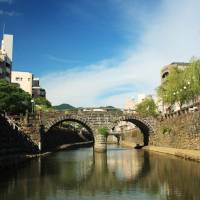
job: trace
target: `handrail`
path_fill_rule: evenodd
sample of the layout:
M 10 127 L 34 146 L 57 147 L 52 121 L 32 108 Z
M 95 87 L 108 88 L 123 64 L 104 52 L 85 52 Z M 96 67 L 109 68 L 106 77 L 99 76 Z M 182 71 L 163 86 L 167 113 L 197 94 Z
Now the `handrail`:
M 17 126 L 17 128 L 20 132 L 21 128 L 13 121 L 15 120 L 13 120 L 6 115 L 4 116 L 8 122 L 13 128 L 14 130 Z
M 21 128 L 16 124 L 14 120 L 7 115 L 7 113 L 3 113 L 5 114 L 0 114 L 3 118 L 4 117 L 11 127 L 15 130 L 17 129 L 17 131 L 27 142 L 31 143 L 32 147 L 35 148 L 36 148 L 37 145 L 35 144 L 29 136 L 30 135 L 28 135 L 23 132 L 23 128 Z

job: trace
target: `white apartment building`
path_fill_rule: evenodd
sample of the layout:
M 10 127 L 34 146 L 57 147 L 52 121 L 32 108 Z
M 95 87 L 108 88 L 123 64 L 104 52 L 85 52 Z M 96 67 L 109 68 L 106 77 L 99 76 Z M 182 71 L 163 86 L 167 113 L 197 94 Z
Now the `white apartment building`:
M 8 81 L 9 82 L 11 81 L 11 77 L 12 63 L 13 45 L 13 35 L 4 34 L 3 37 L 2 43 L 0 49 L 0 79 L 4 79 Z
M 137 103 L 135 99 L 128 99 L 125 104 L 125 110 L 135 110 L 136 108 Z
M 3 37 L 1 49 L 3 54 L 6 54 L 10 61 L 11 62 L 12 62 L 13 56 L 13 35 L 5 34 L 4 33 Z
M 135 111 L 136 108 L 138 104 L 142 102 L 147 96 L 144 94 L 138 94 L 138 95 L 137 99 L 133 99 L 132 97 L 132 99 L 128 99 L 125 104 L 125 110 Z
M 33 74 L 29 72 L 22 72 L 16 71 L 12 71 L 11 76 L 11 81 L 12 83 L 16 83 L 19 84 L 20 88 L 27 92 L 28 93 L 32 96 L 32 86 L 33 78 Z

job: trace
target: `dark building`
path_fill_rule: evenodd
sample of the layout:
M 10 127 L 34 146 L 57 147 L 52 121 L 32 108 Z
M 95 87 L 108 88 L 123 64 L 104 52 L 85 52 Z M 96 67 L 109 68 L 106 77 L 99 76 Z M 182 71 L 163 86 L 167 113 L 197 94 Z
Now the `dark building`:
M 11 82 L 11 78 L 12 62 L 13 44 L 13 35 L 3 34 L 3 38 L 0 50 L 0 79 L 4 79 L 8 81 L 9 82 Z
M 4 79 L 8 81 L 9 82 L 11 82 L 11 76 L 12 64 L 11 62 L 7 56 L 0 53 L 0 79 Z
M 44 89 L 40 87 L 40 83 L 39 78 L 33 78 L 32 89 L 32 96 L 33 98 L 42 97 L 46 98 L 46 93 L 45 89 Z

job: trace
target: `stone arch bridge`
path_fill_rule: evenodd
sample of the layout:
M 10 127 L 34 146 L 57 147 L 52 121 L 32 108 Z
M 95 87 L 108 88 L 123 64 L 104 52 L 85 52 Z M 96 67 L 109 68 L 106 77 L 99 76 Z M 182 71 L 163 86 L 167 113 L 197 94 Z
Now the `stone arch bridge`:
M 125 113 L 121 111 L 98 111 L 100 112 L 92 111 L 86 111 L 76 110 L 78 111 L 47 112 L 43 112 L 37 113 L 32 116 L 25 115 L 27 116 L 23 120 L 19 119 L 14 121 L 17 125 L 20 131 L 26 134 L 40 150 L 43 144 L 43 134 L 48 134 L 49 131 L 60 123 L 65 121 L 69 121 L 76 122 L 84 126 L 93 136 L 95 145 L 97 146 L 105 143 L 105 136 L 103 140 L 102 139 L 103 137 L 98 131 L 100 127 L 105 127 L 109 129 L 109 133 L 113 135 L 118 134 L 113 130 L 121 121 L 125 121 L 130 122 L 137 126 L 140 129 L 144 136 L 144 145 L 147 145 L 151 143 L 151 137 L 154 133 L 155 128 L 156 120 L 152 118 L 144 118 L 138 115 Z
M 50 129 L 55 126 L 64 121 L 71 121 L 79 123 L 85 127 L 94 137 L 95 139 L 95 143 L 98 143 L 97 139 L 96 139 L 99 134 L 98 132 L 98 128 L 100 127 L 104 127 L 108 128 L 111 134 L 115 134 L 113 131 L 115 127 L 116 126 L 117 126 L 119 122 L 124 121 L 130 122 L 137 126 L 140 129 L 144 136 L 144 145 L 148 145 L 149 143 L 149 136 L 154 133 L 154 129 L 155 119 L 151 118 L 144 118 L 138 115 L 134 114 L 127 114 L 120 111 L 107 111 L 103 112 L 101 111 L 97 112 L 97 111 L 93 112 L 89 111 L 75 111 L 71 112 L 52 112 L 40 113 L 39 121 L 42 126 L 43 130 L 43 134 L 47 134 Z

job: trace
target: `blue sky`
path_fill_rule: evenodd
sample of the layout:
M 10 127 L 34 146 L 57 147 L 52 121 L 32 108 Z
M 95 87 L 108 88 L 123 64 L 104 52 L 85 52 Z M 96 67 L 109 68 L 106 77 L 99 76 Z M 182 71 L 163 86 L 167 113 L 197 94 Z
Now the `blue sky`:
M 162 66 L 174 61 L 187 61 L 193 56 L 199 56 L 200 47 L 199 42 L 200 28 L 199 15 L 200 3 L 196 0 L 94 0 L 50 0 L 46 1 L 32 0 L 0 0 L 0 28 L 4 29 L 2 24 L 6 24 L 6 33 L 14 34 L 14 61 L 13 66 L 14 70 L 29 71 L 33 73 L 41 78 L 42 86 L 46 88 L 47 92 L 47 96 L 53 104 L 57 104 L 66 102 L 76 106 L 87 106 L 112 105 L 122 107 L 127 99 L 136 97 L 138 93 L 155 93 L 155 89 L 159 83 L 159 73 Z
M 29 70 L 40 76 L 56 69 L 61 70 L 74 67 L 74 66 L 83 67 L 102 60 L 106 58 L 116 57 L 121 53 L 119 49 L 129 46 L 128 34 L 126 35 L 122 34 L 123 31 L 121 27 L 123 24 L 123 20 L 118 9 L 113 1 L 105 0 L 101 1 L 87 0 L 50 0 L 46 1 L 34 0 L 1 0 L 1 10 L 5 12 L 0 17 L 1 27 L 6 23 L 6 33 L 11 33 L 15 35 L 14 46 L 14 69 L 19 70 Z M 134 23 L 135 31 L 130 34 L 137 44 L 140 30 L 139 24 L 136 20 Z M 151 2 L 152 1 L 144 1 L 143 3 Z

